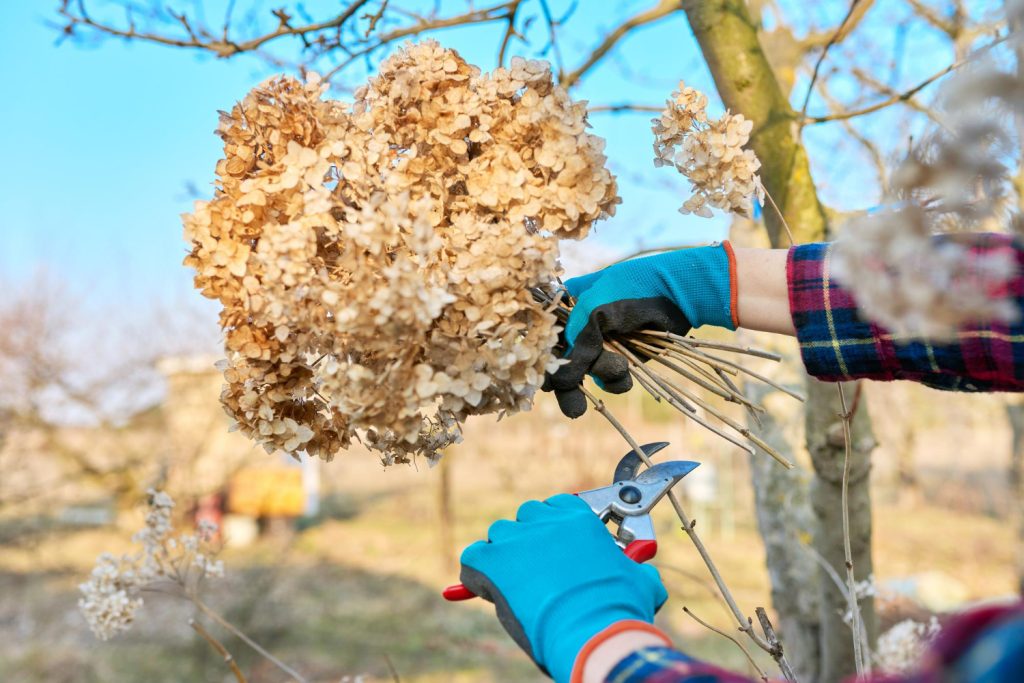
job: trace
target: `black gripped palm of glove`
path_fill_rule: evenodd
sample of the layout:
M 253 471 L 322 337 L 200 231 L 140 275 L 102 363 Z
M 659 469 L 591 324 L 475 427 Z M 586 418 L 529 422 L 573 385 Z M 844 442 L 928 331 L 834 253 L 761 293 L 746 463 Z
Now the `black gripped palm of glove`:
M 724 242 L 713 246 L 684 249 L 616 264 L 597 272 L 568 280 L 565 284 L 568 294 L 575 299 L 563 336 L 568 352 L 565 357 L 568 362 L 546 377 L 542 390 L 554 392 L 562 413 L 571 418 L 579 417 L 587 411 L 587 400 L 580 387 L 585 375 L 592 375 L 603 389 L 611 393 L 624 393 L 633 387 L 626 358 L 605 348 L 605 341 L 645 329 L 685 335 L 693 328 L 706 324 L 736 329 L 733 307 L 735 261 L 731 246 Z

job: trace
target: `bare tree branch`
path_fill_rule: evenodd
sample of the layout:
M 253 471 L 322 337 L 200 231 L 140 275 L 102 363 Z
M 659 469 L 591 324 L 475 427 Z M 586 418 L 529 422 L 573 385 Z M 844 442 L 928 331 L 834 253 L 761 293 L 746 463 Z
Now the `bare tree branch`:
M 855 7 L 855 11 L 846 15 L 838 27 L 834 30 L 814 31 L 799 41 L 801 48 L 807 52 L 818 48 L 824 49 L 826 45 L 830 45 L 829 49 L 842 42 L 855 30 L 874 3 L 874 0 L 861 0 L 851 3 Z
M 885 157 L 879 147 L 860 132 L 850 120 L 845 119 L 838 121 L 848 135 L 863 148 L 872 162 L 880 190 L 880 197 L 888 186 L 889 172 Z M 838 110 L 840 104 L 837 99 L 833 97 L 824 81 L 820 86 L 819 93 L 827 105 Z
M 542 11 L 549 30 L 549 42 L 545 49 L 550 49 L 554 53 L 557 80 L 560 84 L 564 76 L 564 64 L 559 45 L 556 29 L 559 23 L 553 16 L 547 0 L 539 0 Z
M 821 116 L 803 118 L 803 124 L 814 124 L 845 120 L 874 113 L 895 104 L 908 101 L 925 88 L 946 75 L 963 65 L 965 61 L 959 61 L 948 66 L 905 91 L 897 93 L 884 100 L 862 108 L 838 112 Z
M 761 680 L 767 683 L 768 679 L 767 675 L 758 665 L 744 645 L 736 638 L 732 635 L 706 622 L 700 618 L 687 607 L 685 605 L 682 610 L 699 624 L 734 643 L 743 653 Z
M 328 81 L 354 62 L 390 43 L 428 31 L 504 20 L 508 20 L 514 6 L 518 4 L 518 0 L 512 0 L 491 7 L 445 18 L 420 18 L 416 24 L 399 28 L 378 36 L 376 40 L 361 49 L 350 52 L 348 57 L 324 75 L 324 80 Z
M 204 50 L 223 58 L 257 50 L 269 42 L 283 36 L 293 36 L 304 38 L 308 35 L 332 28 L 342 28 L 368 0 L 356 0 L 340 13 L 328 19 L 299 26 L 292 26 L 288 15 L 282 10 L 275 10 L 274 14 L 280 22 L 274 30 L 241 42 L 228 39 L 230 13 L 224 26 L 223 37 L 217 39 L 206 29 L 193 28 L 184 13 L 177 14 L 170 12 L 171 16 L 185 28 L 187 38 L 179 38 L 154 32 L 138 31 L 131 21 L 126 29 L 93 20 L 86 10 L 84 0 L 80 0 L 73 9 L 69 0 L 64 0 L 57 12 L 67 21 L 63 31 L 69 35 L 73 33 L 76 26 L 84 26 L 110 36 L 141 40 L 170 46 Z
M 850 71 L 851 75 L 863 85 L 869 86 L 880 94 L 890 97 L 898 97 L 900 93 L 888 85 L 877 79 L 872 75 L 860 68 L 855 68 Z M 921 103 L 916 97 L 912 96 L 906 99 L 900 100 L 900 103 L 926 116 L 935 123 L 940 126 L 945 128 L 945 124 L 937 112 L 933 108 Z
M 814 66 L 801 109 L 800 115 L 801 119 L 805 118 L 809 102 L 822 65 L 826 58 L 830 49 L 847 35 L 865 14 L 872 4 L 874 0 L 852 0 L 846 15 L 832 36 L 825 44 Z
M 682 10 L 680 0 L 660 0 L 656 5 L 631 17 L 607 34 L 602 41 L 579 67 L 565 76 L 560 83 L 567 88 L 571 88 L 620 41 L 632 31 L 637 28 L 653 23 L 675 12 Z
M 660 113 L 665 107 L 654 105 L 644 105 L 628 103 L 619 103 L 621 104 L 600 105 L 588 107 L 588 113 Z

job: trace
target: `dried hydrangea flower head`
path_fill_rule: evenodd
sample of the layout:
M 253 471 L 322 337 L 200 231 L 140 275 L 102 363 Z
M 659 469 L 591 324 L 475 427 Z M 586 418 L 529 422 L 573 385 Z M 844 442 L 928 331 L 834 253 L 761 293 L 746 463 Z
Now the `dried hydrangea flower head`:
M 934 235 L 970 231 L 1018 231 L 1023 222 L 1009 213 L 1014 186 L 1005 160 L 1013 158 L 1015 136 L 1010 127 L 1015 118 L 1024 115 L 1023 82 L 1015 70 L 1009 71 L 997 61 L 979 58 L 967 70 L 954 76 L 943 87 L 938 101 L 944 105 L 944 126 L 917 145 L 894 172 L 885 205 L 847 223 L 834 252 L 834 273 L 853 293 L 866 316 L 898 335 L 943 341 L 965 325 L 993 322 L 1014 323 L 1021 315 L 1015 302 L 1006 295 L 1006 285 L 1016 274 L 1016 262 L 1008 252 L 979 256 L 954 238 L 935 240 Z M 1012 3 L 1008 9 L 1019 11 L 1020 3 Z
M 719 119 L 709 119 L 706 111 L 707 99 L 704 94 L 680 82 L 678 90 L 673 92 L 659 118 L 651 120 L 654 137 L 655 166 L 673 166 L 691 182 L 692 196 L 686 200 L 679 211 L 684 214 L 692 213 L 704 217 L 712 217 L 711 207 L 748 217 L 752 215 L 753 200 L 763 201 L 764 191 L 757 173 L 760 163 L 753 151 L 743 149 L 749 139 L 753 123 L 740 115 L 727 112 Z
M 874 658 L 876 666 L 883 674 L 909 674 L 918 669 L 929 646 L 938 635 L 941 629 L 936 617 L 932 616 L 927 624 L 907 619 L 895 624 L 879 637 Z
M 225 157 L 218 163 L 216 195 L 183 218 L 197 289 L 222 303 L 221 323 L 226 335 L 224 406 L 241 430 L 269 450 L 304 451 L 330 460 L 356 437 L 390 464 L 421 454 L 431 458 L 460 437 L 460 425 L 468 415 L 513 412 L 528 408 L 545 372 L 555 367 L 556 318 L 532 298 L 529 288 L 549 283 L 559 274 L 557 239 L 585 237 L 594 222 L 611 214 L 618 200 L 615 180 L 604 164 L 603 140 L 587 132 L 586 108 L 553 83 L 547 63 L 514 59 L 509 67 L 485 74 L 433 40 L 408 45 L 385 61 L 350 104 L 325 99 L 318 79 L 271 78 L 253 90 L 220 121 Z
M 108 552 L 100 555 L 88 581 L 79 586 L 81 597 L 77 605 L 95 636 L 104 641 L 131 627 L 137 611 L 143 604 L 141 592 L 156 581 L 168 581 L 188 590 L 207 577 L 221 577 L 225 574 L 222 562 L 213 558 L 212 541 L 216 534 L 216 525 L 201 523 L 196 533 L 174 535 L 171 520 L 174 502 L 166 493 L 150 489 L 144 527 L 133 536 L 133 541 L 143 546 L 137 554 L 116 557 Z
M 848 222 L 833 252 L 831 268 L 836 277 L 854 292 L 859 308 L 866 317 L 899 336 L 940 340 L 947 339 L 965 324 L 991 320 L 1014 321 L 1019 314 L 1016 304 L 1004 295 L 1006 282 L 1016 274 L 1016 262 L 1007 251 L 979 255 L 952 239 L 933 241 L 934 225 L 927 211 L 914 204 L 900 207 L 887 207 Z

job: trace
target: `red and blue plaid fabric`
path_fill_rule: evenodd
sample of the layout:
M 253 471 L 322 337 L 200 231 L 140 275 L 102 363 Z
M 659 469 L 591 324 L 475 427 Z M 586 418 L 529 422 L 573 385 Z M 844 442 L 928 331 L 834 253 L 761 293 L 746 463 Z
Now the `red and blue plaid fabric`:
M 666 647 L 649 647 L 633 653 L 614 667 L 606 678 L 604 683 L 751 683 L 751 679 L 692 658 L 676 650 Z
M 1024 681 L 1024 602 L 1012 605 L 984 607 L 964 614 L 943 625 L 942 630 L 924 657 L 917 671 L 902 675 L 880 675 L 869 678 L 872 683 L 1017 683 Z M 616 665 L 605 679 L 605 683 L 755 683 L 753 679 L 695 660 L 680 652 L 666 647 L 651 647 L 634 652 Z
M 966 327 L 949 343 L 935 344 L 900 338 L 860 317 L 853 296 L 830 276 L 830 244 L 812 244 L 793 247 L 789 253 L 787 269 L 791 310 L 804 364 L 809 374 L 827 382 L 865 378 L 885 381 L 901 379 L 916 381 L 935 388 L 962 391 L 1024 391 L 1024 322 L 1009 325 L 998 323 Z M 1019 683 L 1024 680 L 1024 603 L 1008 607 L 991 607 L 969 612 L 946 625 L 917 671 L 908 675 L 874 677 L 875 683 L 936 683 L 953 680 L 969 683 Z M 636 651 L 614 667 L 605 683 L 747 683 L 754 680 L 699 661 L 670 648 L 658 647 Z M 1012 252 L 1018 264 L 1018 275 L 1009 285 L 1006 295 L 1015 297 L 1024 311 L 1024 247 L 1007 235 L 982 234 L 973 236 L 972 252 L 977 255 L 1003 250 Z
M 993 323 L 965 327 L 950 343 L 934 343 L 899 338 L 861 317 L 852 294 L 836 282 L 830 271 L 831 244 L 809 244 L 790 248 L 787 267 L 791 311 L 804 364 L 809 374 L 823 381 L 838 381 L 863 378 L 878 380 L 912 380 L 934 388 L 961 391 L 1024 391 L 1024 321 L 1013 324 Z M 977 255 L 1001 251 L 1011 252 L 1018 265 L 1018 273 L 1005 293 L 1024 305 L 1024 247 L 1010 236 L 995 234 L 972 235 L 971 251 Z

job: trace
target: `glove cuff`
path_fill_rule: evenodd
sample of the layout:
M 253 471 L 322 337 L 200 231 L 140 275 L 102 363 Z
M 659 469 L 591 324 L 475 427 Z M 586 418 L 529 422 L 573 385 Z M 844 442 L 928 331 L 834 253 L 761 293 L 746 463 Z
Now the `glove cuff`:
M 575 659 L 569 683 L 582 683 L 584 672 L 588 658 L 598 647 L 611 638 L 621 633 L 629 631 L 638 631 L 650 634 L 660 638 L 666 647 L 671 647 L 672 643 L 666 634 L 652 624 L 638 620 L 621 620 L 607 627 L 589 639 L 580 650 Z
M 739 327 L 738 294 L 738 287 L 737 264 L 735 253 L 731 244 L 728 240 L 722 240 L 722 246 L 727 256 L 728 262 L 729 286 L 729 311 L 733 330 Z

